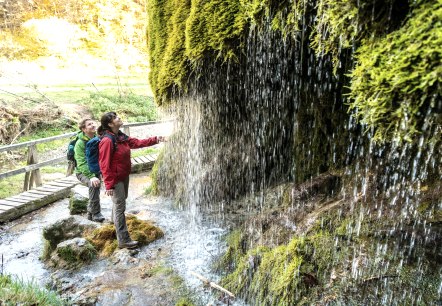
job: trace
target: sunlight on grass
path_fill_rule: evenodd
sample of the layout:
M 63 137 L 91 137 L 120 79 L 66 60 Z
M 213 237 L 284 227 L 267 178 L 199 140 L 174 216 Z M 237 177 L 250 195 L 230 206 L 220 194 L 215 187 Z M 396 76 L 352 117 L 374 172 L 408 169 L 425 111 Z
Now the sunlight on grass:
M 7 275 L 0 275 L 0 305 L 39 305 L 43 306 L 56 305 L 64 305 L 66 304 L 55 292 L 47 290 L 38 286 L 34 281 L 26 282 L 19 278 Z
M 158 154 L 160 150 L 160 148 L 156 148 L 148 147 L 150 148 L 146 148 L 134 150 L 131 151 L 131 156 L 132 158 L 136 157 L 143 156 L 151 154 Z

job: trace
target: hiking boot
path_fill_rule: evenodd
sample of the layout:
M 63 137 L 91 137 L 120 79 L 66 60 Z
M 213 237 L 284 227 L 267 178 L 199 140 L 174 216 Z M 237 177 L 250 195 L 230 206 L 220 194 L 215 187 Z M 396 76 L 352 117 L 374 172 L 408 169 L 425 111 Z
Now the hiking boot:
M 137 247 L 138 245 L 138 241 L 136 241 L 132 240 L 132 241 L 125 242 L 118 245 L 118 248 L 122 249 L 123 248 L 132 249 Z
M 91 215 L 91 219 L 89 219 L 89 215 L 88 214 L 88 219 L 96 222 L 102 223 L 105 219 L 105 217 L 100 213 L 98 213 L 96 214 L 92 216 Z
M 92 214 L 88 212 L 87 215 L 87 219 L 91 221 L 92 221 Z

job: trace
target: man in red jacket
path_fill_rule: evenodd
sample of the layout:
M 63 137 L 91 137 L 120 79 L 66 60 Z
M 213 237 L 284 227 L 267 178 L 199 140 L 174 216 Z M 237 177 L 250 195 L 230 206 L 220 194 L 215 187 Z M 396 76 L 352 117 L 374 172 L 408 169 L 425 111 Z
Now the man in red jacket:
M 112 213 L 112 219 L 115 225 L 118 243 L 119 248 L 137 248 L 138 242 L 131 239 L 128 231 L 125 217 L 126 199 L 128 195 L 129 177 L 131 169 L 131 155 L 130 150 L 154 145 L 165 140 L 164 136 L 156 136 L 145 139 L 139 139 L 130 137 L 121 132 L 120 129 L 123 125 L 122 121 L 115 112 L 107 112 L 101 118 L 101 125 L 98 129 L 98 133 L 101 137 L 106 133 L 110 134 L 115 140 L 115 147 L 111 137 L 102 137 L 99 146 L 99 163 L 105 188 L 105 194 L 111 196 L 113 204 Z

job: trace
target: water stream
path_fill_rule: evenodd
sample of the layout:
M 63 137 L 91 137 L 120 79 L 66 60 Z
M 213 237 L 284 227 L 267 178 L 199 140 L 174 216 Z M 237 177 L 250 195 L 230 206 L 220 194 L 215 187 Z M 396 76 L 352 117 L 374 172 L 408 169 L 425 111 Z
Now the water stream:
M 183 279 L 188 290 L 202 304 L 225 305 L 217 300 L 217 293 L 204 287 L 201 281 L 191 273 L 195 272 L 214 282 L 219 281 L 219 276 L 212 272 L 211 265 L 215 259 L 225 250 L 225 245 L 221 238 L 227 231 L 212 221 L 199 219 L 192 211 L 177 209 L 169 198 L 151 197 L 142 196 L 143 190 L 149 183 L 150 177 L 140 174 L 131 176 L 130 195 L 128 199 L 127 212 L 137 215 L 140 219 L 152 221 L 164 231 L 164 237 L 142 248 L 134 257 L 138 259 L 145 259 L 171 268 Z M 43 249 L 42 229 L 46 226 L 69 216 L 68 199 L 63 199 L 2 226 L 0 237 L 0 252 L 3 256 L 3 273 L 15 275 L 24 280 L 33 281 L 42 286 L 49 285 L 54 270 L 45 266 L 39 258 Z M 90 284 L 112 282 L 112 275 L 119 273 L 117 268 L 112 264 L 110 259 L 99 259 L 80 269 L 69 273 L 62 272 L 64 290 L 72 285 L 78 287 L 70 293 L 70 299 Z M 97 305 L 119 305 L 121 298 L 109 297 L 109 292 L 98 297 Z M 102 195 L 102 211 L 106 218 L 110 218 L 110 199 Z M 154 292 L 160 290 L 162 284 L 156 284 L 148 295 L 156 296 Z M 138 305 L 136 295 L 132 293 L 134 296 L 132 302 L 127 302 L 128 305 Z M 159 298 L 151 303 L 162 305 L 168 305 Z M 118 296 L 118 292 L 125 289 L 118 288 L 111 294 Z M 232 305 L 246 305 L 240 301 L 235 301 Z

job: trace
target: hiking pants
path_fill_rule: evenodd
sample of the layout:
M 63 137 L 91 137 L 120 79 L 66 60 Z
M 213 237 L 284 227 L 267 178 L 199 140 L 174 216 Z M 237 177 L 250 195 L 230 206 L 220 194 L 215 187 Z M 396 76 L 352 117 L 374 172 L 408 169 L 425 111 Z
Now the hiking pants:
M 112 217 L 116 230 L 117 239 L 119 244 L 125 243 L 131 241 L 127 227 L 125 215 L 126 201 L 128 195 L 129 179 L 129 175 L 125 180 L 117 183 L 114 187 L 114 193 L 112 197 L 113 206 L 112 211 Z
M 78 180 L 84 184 L 88 187 L 89 187 L 89 201 L 88 205 L 87 210 L 92 216 L 97 214 L 101 212 L 100 201 L 100 188 L 101 184 L 97 187 L 93 187 L 91 184 L 90 179 L 86 176 L 80 173 L 76 174 Z

